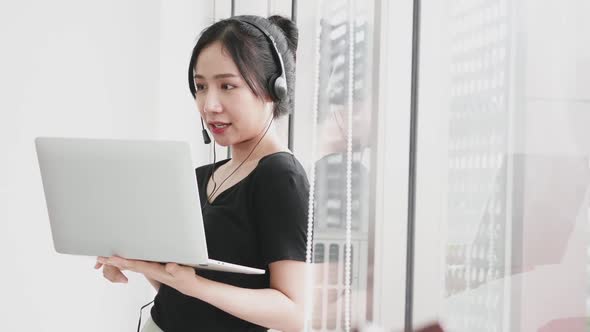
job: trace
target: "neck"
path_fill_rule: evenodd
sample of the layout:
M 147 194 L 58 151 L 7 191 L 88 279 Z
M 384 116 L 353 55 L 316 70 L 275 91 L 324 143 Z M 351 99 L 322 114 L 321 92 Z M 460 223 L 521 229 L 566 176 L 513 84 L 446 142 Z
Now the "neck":
M 248 162 L 253 161 L 257 161 L 264 156 L 270 153 L 286 150 L 281 144 L 275 129 L 274 120 L 265 135 L 264 132 L 266 128 L 257 136 L 249 140 L 231 146 L 231 154 L 232 156 L 231 163 L 239 164 L 248 158 Z

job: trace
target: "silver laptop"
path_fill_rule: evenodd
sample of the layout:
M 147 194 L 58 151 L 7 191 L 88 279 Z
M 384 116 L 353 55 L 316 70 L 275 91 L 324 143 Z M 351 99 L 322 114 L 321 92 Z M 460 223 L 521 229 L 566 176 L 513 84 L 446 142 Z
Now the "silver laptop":
M 35 142 L 55 250 L 59 253 L 94 256 L 110 256 L 117 255 L 125 258 L 159 262 L 172 262 L 204 269 L 251 274 L 265 274 L 264 270 L 212 260 L 208 256 L 197 183 L 188 143 L 172 141 L 98 139 L 75 138 L 37 137 Z

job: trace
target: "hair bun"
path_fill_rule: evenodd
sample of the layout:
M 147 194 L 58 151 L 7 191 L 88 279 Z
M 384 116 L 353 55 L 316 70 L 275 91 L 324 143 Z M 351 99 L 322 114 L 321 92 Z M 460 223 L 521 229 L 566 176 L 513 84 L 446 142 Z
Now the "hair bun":
M 285 36 L 288 42 L 288 47 L 295 56 L 296 52 L 298 43 L 298 29 L 294 22 L 291 20 L 279 15 L 275 15 L 268 17 L 269 21 L 281 29 Z

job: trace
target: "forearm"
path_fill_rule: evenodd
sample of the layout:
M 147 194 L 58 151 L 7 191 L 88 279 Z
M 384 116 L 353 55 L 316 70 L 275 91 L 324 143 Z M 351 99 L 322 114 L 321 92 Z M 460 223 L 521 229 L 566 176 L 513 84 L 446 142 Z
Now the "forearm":
M 303 327 L 303 308 L 280 291 L 271 288 L 263 289 L 254 289 L 242 288 L 198 277 L 198 284 L 190 295 L 200 299 L 232 315 L 255 324 L 269 328 L 284 331 L 300 331 Z
M 156 291 L 160 291 L 159 290 L 161 283 L 158 281 L 148 277 L 144 275 L 149 282 L 154 288 Z

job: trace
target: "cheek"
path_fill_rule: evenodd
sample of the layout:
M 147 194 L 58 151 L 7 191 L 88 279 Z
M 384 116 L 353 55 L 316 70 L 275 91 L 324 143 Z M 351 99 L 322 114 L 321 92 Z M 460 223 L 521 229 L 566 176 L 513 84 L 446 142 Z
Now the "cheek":
M 200 98 L 196 97 L 194 103 L 195 101 L 195 106 L 197 107 L 197 111 L 202 115 L 203 112 L 201 111 L 203 110 L 202 105 L 203 107 L 201 100 L 200 102 Z
M 248 137 L 253 135 L 258 131 L 257 119 L 251 115 L 242 113 L 241 112 L 237 112 L 231 115 L 231 119 L 232 123 L 236 126 L 233 127 L 238 131 L 241 136 Z
M 266 118 L 260 114 L 256 114 L 258 115 L 253 115 L 249 118 L 248 125 L 249 135 L 253 135 L 251 136 L 257 135 L 263 131 L 268 123 Z

